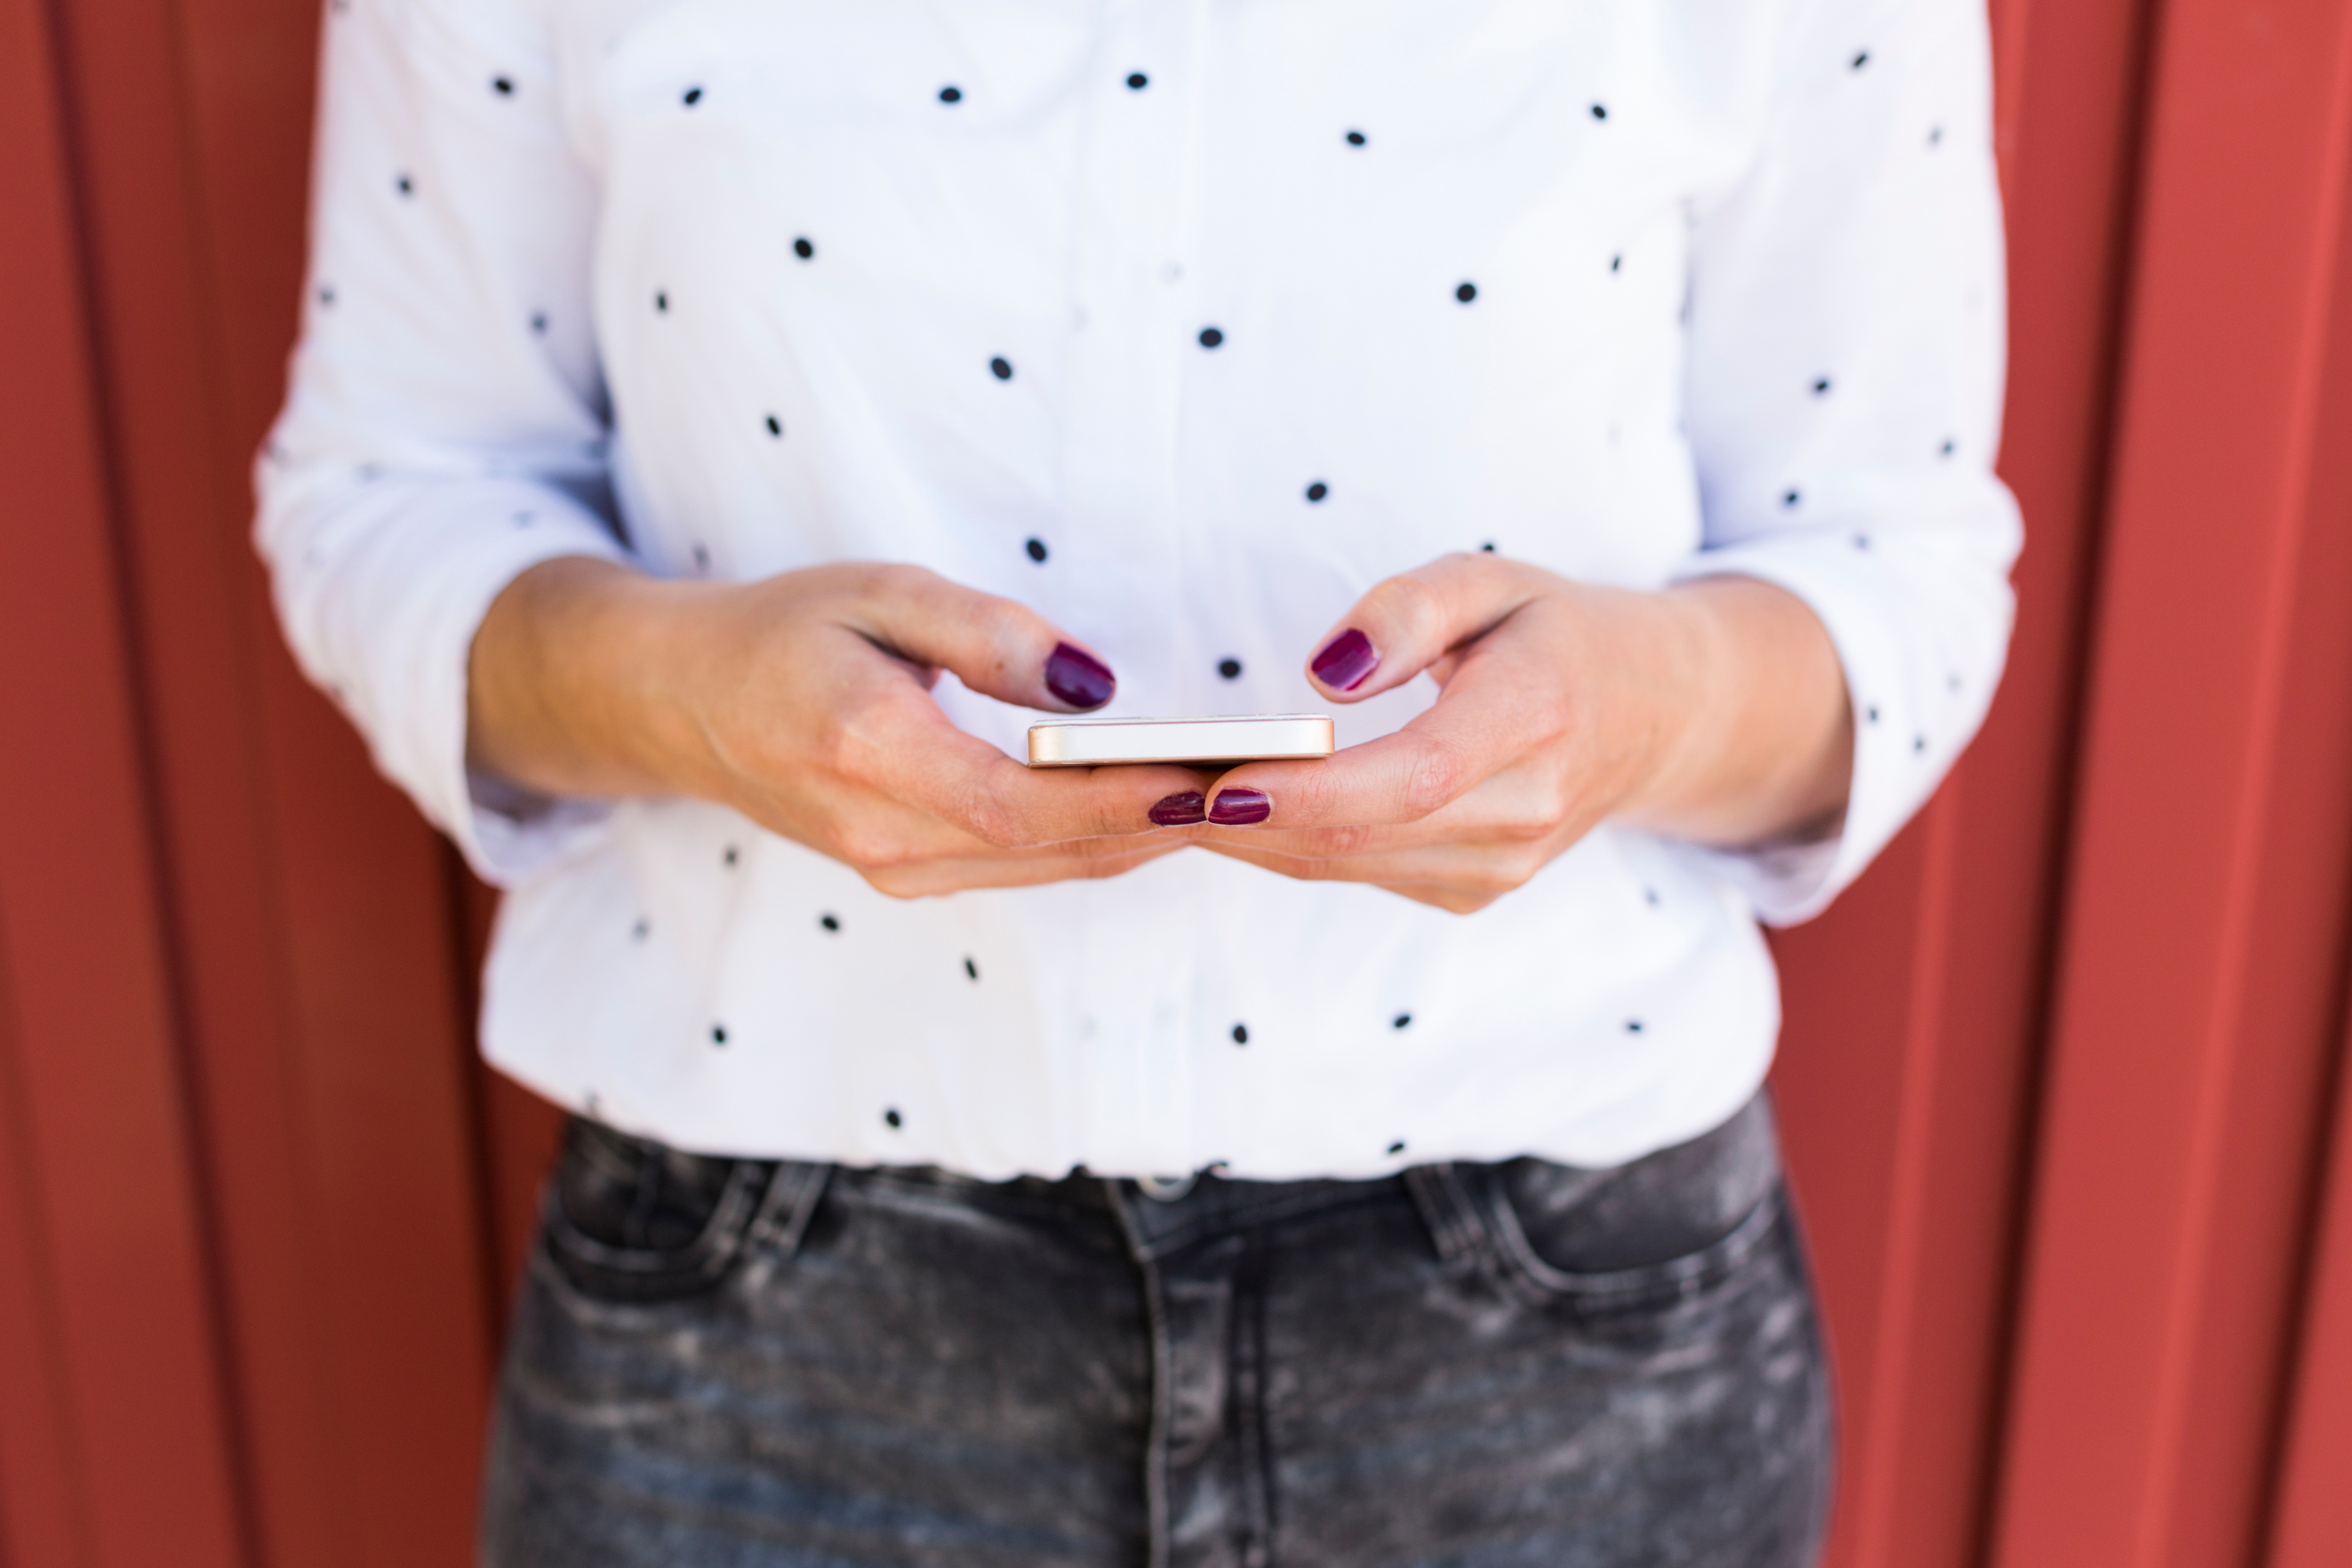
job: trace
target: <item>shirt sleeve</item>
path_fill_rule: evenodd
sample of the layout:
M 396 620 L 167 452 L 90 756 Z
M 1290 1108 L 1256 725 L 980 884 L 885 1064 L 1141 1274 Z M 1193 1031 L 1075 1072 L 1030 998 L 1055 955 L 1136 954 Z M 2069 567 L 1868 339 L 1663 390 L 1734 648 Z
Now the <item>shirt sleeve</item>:
M 1771 923 L 1793 923 L 1822 910 L 1923 805 L 1979 725 L 2002 668 L 2014 605 L 2007 576 L 2022 538 L 2013 500 L 1994 474 L 2005 352 L 2001 219 L 1991 139 L 1990 44 L 1983 0 L 1811 0 L 1796 7 L 1778 66 L 1776 99 L 1757 163 L 1694 217 L 1685 405 L 1703 497 L 1704 543 L 1677 575 L 1748 574 L 1795 593 L 1820 616 L 1840 654 L 1853 710 L 1855 740 L 1850 799 L 1841 830 L 1823 841 L 1707 854 Z
M 607 808 L 594 802 L 543 800 L 467 772 L 467 656 L 492 598 L 525 567 L 561 555 L 625 558 L 606 499 L 605 416 L 588 307 L 595 187 L 565 135 L 551 28 L 526 0 L 356 0 L 327 7 L 305 316 L 286 405 L 257 466 L 257 544 L 269 568 L 278 615 L 301 668 L 334 698 L 366 738 L 375 762 L 493 882 L 513 882 L 594 833 Z

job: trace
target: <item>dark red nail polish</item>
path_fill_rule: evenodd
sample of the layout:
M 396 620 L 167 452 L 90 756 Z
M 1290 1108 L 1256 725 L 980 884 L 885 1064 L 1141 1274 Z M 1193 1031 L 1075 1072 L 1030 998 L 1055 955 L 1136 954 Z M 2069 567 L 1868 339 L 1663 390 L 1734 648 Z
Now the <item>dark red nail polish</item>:
M 1246 788 L 1230 788 L 1219 792 L 1208 813 L 1208 821 L 1215 825 L 1236 826 L 1255 824 L 1265 821 L 1270 815 L 1270 800 L 1262 791 Z
M 1045 665 L 1045 685 L 1052 696 L 1076 709 L 1086 710 L 1100 707 L 1110 700 L 1116 689 L 1116 680 L 1111 671 L 1093 657 L 1066 643 L 1058 643 Z
M 1380 655 L 1367 636 L 1360 631 L 1350 627 L 1333 639 L 1311 660 L 1311 672 L 1325 684 L 1336 689 L 1351 690 L 1362 683 L 1379 665 Z
M 1200 824 L 1206 820 L 1203 794 L 1196 791 L 1175 794 L 1162 799 L 1153 805 L 1148 814 L 1150 821 L 1158 826 L 1181 826 Z

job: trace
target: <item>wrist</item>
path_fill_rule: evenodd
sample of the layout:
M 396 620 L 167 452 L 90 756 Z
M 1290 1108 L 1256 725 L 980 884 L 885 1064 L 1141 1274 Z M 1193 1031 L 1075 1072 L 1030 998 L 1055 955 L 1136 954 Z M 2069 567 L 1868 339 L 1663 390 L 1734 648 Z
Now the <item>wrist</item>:
M 692 619 L 680 601 L 707 586 L 665 583 L 600 558 L 565 557 L 541 563 L 520 574 L 499 595 L 478 629 L 469 657 L 468 751 L 474 763 L 541 793 L 612 795 L 669 793 L 687 787 L 684 713 L 673 696 L 688 684 L 683 670 L 691 661 Z
M 1730 846 L 1832 834 L 1843 816 L 1851 776 L 1853 723 L 1841 661 L 1823 625 L 1805 604 L 1787 590 L 1759 579 L 1727 575 L 1690 581 L 1657 595 L 1666 652 L 1653 667 L 1661 718 L 1656 763 L 1626 816 L 1642 826 L 1700 842 Z
M 1624 688 L 1621 700 L 1631 720 L 1624 747 L 1630 757 L 1630 780 L 1612 816 L 1645 826 L 1663 827 L 1683 816 L 1715 768 L 1713 752 L 1720 742 L 1726 637 L 1719 616 L 1706 597 L 1677 588 L 1659 592 L 1625 594 L 1627 633 L 1617 639 Z

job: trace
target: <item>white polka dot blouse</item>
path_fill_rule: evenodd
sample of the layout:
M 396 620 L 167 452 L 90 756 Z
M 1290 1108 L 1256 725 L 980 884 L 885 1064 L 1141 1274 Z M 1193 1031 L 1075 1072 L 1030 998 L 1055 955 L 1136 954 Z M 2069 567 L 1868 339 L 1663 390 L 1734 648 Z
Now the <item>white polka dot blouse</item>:
M 1758 925 L 1819 910 L 1918 808 L 1980 721 L 2004 657 L 2019 521 L 1992 467 L 2003 369 L 2003 280 L 1982 0 L 341 0 L 329 9 L 306 319 L 285 411 L 259 463 L 259 542 L 295 653 L 366 736 L 377 763 L 507 895 L 485 984 L 484 1048 L 504 1071 L 611 1124 L 699 1150 L 1013 1173 L 1363 1176 L 1445 1158 L 1622 1161 L 1713 1126 L 1761 1082 L 1778 1030 L 1776 980 Z M 1455 918 L 1362 886 L 1302 883 L 1191 851 L 1113 880 L 893 902 L 843 866 L 698 801 L 532 800 L 467 769 L 465 656 L 485 606 L 520 570 L 555 555 L 605 555 L 661 575 L 747 579 L 845 558 L 908 561 L 1034 606 L 1109 658 L 1125 714 L 1316 711 L 1302 668 L 1313 640 L 1371 584 L 1448 552 L 1485 550 L 1633 588 L 1731 572 L 1781 584 L 1818 611 L 1841 653 L 1855 710 L 1854 787 L 1841 834 L 1800 848 L 1724 854 L 1605 827 L 1481 914 Z M 951 719 L 1017 754 L 1032 718 L 941 682 Z M 1342 744 L 1390 731 L 1431 700 L 1426 680 L 1337 715 Z

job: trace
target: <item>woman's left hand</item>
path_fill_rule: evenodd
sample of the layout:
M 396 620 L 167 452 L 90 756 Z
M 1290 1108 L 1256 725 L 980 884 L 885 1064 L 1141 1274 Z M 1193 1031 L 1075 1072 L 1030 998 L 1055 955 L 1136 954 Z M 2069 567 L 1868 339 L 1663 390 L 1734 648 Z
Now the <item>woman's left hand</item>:
M 1454 554 L 1376 585 L 1318 646 L 1307 673 L 1333 701 L 1360 701 L 1428 671 L 1442 689 L 1436 704 L 1396 732 L 1312 763 L 1250 763 L 1226 773 L 1208 790 L 1202 825 L 1177 829 L 1205 847 L 1294 878 L 1367 882 L 1455 912 L 1472 912 L 1522 884 L 1600 823 L 1613 818 L 1704 842 L 1739 844 L 1832 832 L 1843 816 L 1853 728 L 1841 666 L 1822 625 L 1794 595 L 1756 579 L 1717 576 L 1654 594 L 1593 586 L 1488 554 Z

